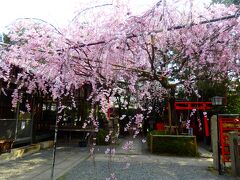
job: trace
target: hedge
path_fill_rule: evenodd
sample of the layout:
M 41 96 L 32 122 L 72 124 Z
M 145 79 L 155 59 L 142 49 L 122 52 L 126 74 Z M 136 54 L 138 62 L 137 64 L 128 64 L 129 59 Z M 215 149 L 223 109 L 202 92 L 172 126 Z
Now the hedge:
M 196 136 L 192 136 L 172 135 L 154 135 L 150 133 L 149 132 L 148 139 L 148 146 L 151 153 L 160 154 L 169 154 L 183 156 L 197 156 L 198 154 L 197 149 Z

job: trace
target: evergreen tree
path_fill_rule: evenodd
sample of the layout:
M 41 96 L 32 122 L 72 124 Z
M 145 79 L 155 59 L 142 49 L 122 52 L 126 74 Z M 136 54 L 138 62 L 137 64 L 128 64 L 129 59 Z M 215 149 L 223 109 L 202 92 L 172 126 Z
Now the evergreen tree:
M 211 2 L 215 3 L 219 3 L 229 5 L 233 4 L 238 5 L 240 4 L 240 0 L 214 0 Z

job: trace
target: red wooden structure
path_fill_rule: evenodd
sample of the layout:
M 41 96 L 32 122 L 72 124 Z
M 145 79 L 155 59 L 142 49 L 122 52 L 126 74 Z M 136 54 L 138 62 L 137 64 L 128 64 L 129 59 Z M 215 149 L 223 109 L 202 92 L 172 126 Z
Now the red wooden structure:
M 220 141 L 221 149 L 222 159 L 224 163 L 226 162 L 230 162 L 230 155 L 229 138 L 229 134 L 227 134 L 231 131 L 238 131 L 240 136 L 240 118 L 227 117 L 222 115 L 219 115 L 218 120 L 219 118 L 219 125 Z
M 212 102 L 175 102 L 175 109 L 178 110 L 194 110 L 192 109 L 201 110 L 207 110 L 212 109 Z
M 165 126 L 164 123 L 157 123 L 156 126 L 156 130 L 159 131 L 164 131 L 165 130 Z
M 204 115 L 204 122 L 205 132 L 205 136 L 208 137 L 209 137 L 210 134 L 209 129 L 207 115 Z
M 178 110 L 192 110 L 194 109 L 199 110 L 203 110 L 203 111 L 207 110 L 212 109 L 212 102 L 190 102 L 184 101 L 186 102 L 175 102 L 175 109 Z M 207 115 L 204 115 L 204 120 L 203 120 L 205 131 L 205 136 L 208 137 L 210 135 L 209 130 Z

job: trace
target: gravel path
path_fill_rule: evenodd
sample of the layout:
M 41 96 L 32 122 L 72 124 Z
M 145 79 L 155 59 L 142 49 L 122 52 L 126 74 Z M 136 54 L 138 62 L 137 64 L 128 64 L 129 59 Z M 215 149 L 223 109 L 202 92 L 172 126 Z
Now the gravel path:
M 108 168 L 108 157 L 105 155 L 97 155 L 95 162 L 95 167 L 94 169 L 93 161 L 89 159 L 79 164 L 72 169 L 66 174 L 65 173 L 64 179 L 69 180 L 92 180 L 90 179 L 104 180 L 110 176 L 114 172 L 117 179 L 120 180 L 169 180 L 181 180 L 196 179 L 203 180 L 234 179 L 234 178 L 227 176 L 218 176 L 216 171 L 211 171 L 207 168 L 212 165 L 212 159 L 204 158 L 186 158 L 172 157 L 149 155 L 116 155 L 111 164 L 111 169 Z M 130 166 L 126 168 L 129 164 Z
M 212 158 L 197 158 L 193 158 L 166 156 L 159 156 L 150 154 L 146 150 L 146 143 L 142 143 L 141 139 L 135 139 L 133 147 L 128 151 L 122 151 L 122 145 L 128 141 L 132 140 L 127 138 L 120 141 L 120 145 L 116 146 L 116 155 L 109 162 L 109 156 L 104 154 L 107 147 L 100 146 L 96 147 L 96 153 L 95 162 L 90 158 L 86 159 L 88 156 L 87 148 L 71 147 L 58 147 L 56 161 L 55 173 L 62 177 L 61 180 L 90 180 L 95 179 L 100 180 L 104 180 L 109 177 L 110 177 L 113 172 L 118 180 L 169 180 L 179 180 L 198 179 L 202 180 L 235 179 L 225 175 L 219 177 L 217 172 L 211 170 L 212 162 Z M 0 162 L 0 180 L 10 179 L 8 180 L 17 179 L 35 179 L 48 180 L 50 176 L 50 172 L 52 159 L 52 150 L 48 149 L 16 160 L 5 162 Z

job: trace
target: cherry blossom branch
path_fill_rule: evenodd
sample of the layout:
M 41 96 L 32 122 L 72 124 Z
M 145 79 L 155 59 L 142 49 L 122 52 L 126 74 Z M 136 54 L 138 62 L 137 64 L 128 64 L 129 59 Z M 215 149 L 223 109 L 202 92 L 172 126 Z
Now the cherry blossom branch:
M 167 27 L 167 31 L 177 30 L 185 28 L 188 28 L 194 26 L 206 24 L 211 23 L 222 21 L 223 21 L 231 19 L 238 18 L 240 15 L 238 12 L 234 15 L 231 15 L 223 17 L 211 19 L 211 20 L 200 21 L 199 23 L 192 23 L 188 25 L 180 25 L 168 28 Z M 103 40 L 101 41 L 95 42 L 84 44 L 80 44 L 79 47 L 93 46 L 95 45 L 104 44 L 107 42 Z M 142 34 L 136 35 L 137 34 L 127 35 L 126 37 L 127 39 L 136 38 L 136 37 L 144 35 L 144 34 L 140 33 Z M 147 33 L 147 35 L 150 35 L 163 32 L 163 30 L 155 30 L 157 31 L 152 31 Z
M 103 5 L 99 5 L 87 8 L 79 12 L 78 13 L 78 14 L 74 16 L 74 18 L 70 21 L 72 22 L 76 20 L 82 13 L 88 10 L 97 8 L 102 7 L 108 6 L 112 6 L 114 4 L 101 4 Z
M 42 19 L 38 18 L 18 18 L 17 20 L 16 18 L 16 22 L 18 20 L 35 20 L 40 21 L 44 23 L 49 25 L 55 29 L 56 31 L 57 32 L 62 35 L 63 35 L 54 25 Z

